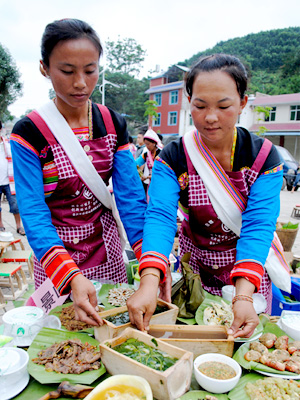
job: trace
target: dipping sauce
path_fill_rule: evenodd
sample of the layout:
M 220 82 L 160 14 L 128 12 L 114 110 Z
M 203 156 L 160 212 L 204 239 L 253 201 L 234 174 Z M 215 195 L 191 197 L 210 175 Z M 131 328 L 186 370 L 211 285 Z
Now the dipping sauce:
M 200 364 L 198 368 L 201 373 L 209 377 L 214 379 L 225 380 L 230 379 L 236 376 L 236 373 L 234 369 L 230 366 L 226 364 L 221 362 L 212 361 L 210 362 L 205 362 L 201 364 Z
M 109 400 L 107 399 L 113 400 L 111 399 L 120 400 L 144 400 L 146 399 L 146 395 L 144 393 L 141 389 L 135 387 L 122 384 L 118 384 L 120 385 L 115 385 L 102 391 L 102 392 L 98 393 L 93 396 L 93 400 Z

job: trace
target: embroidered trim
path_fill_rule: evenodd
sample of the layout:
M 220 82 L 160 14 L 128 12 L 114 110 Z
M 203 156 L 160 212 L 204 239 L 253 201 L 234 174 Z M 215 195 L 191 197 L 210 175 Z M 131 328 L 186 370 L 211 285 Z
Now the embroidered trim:
M 193 140 L 195 144 L 197 149 L 207 161 L 209 166 L 218 178 L 221 184 L 228 193 L 232 198 L 239 209 L 243 212 L 246 207 L 246 200 L 242 196 L 237 190 L 233 191 L 232 189 L 232 185 L 229 178 L 224 171 L 220 166 L 218 162 L 205 144 L 204 144 L 198 131 L 193 132 Z
M 166 273 L 166 269 L 168 266 L 168 258 L 163 255 L 163 254 L 155 252 L 144 252 L 139 262 L 139 273 L 141 276 L 141 271 L 145 268 L 149 267 L 153 267 L 157 268 L 163 272 L 163 278 L 162 283 L 165 279 Z
M 182 173 L 179 177 L 178 180 L 181 190 L 187 189 L 185 188 L 188 186 L 189 182 L 189 176 L 187 172 Z
M 40 262 L 46 273 L 53 283 L 53 284 L 61 295 L 66 290 L 72 278 L 77 274 L 81 273 L 78 267 L 70 256 L 65 248 L 61 246 L 53 247 L 43 256 Z
M 26 141 L 20 136 L 12 133 L 10 137 L 10 140 L 12 140 L 18 143 L 28 149 L 34 153 L 38 156 L 39 156 L 39 154 L 35 148 L 30 144 Z
M 142 238 L 140 239 L 132 245 L 132 248 L 135 254 L 137 259 L 139 260 L 141 256 L 142 248 L 142 243 L 143 239 Z
M 130 151 L 129 143 L 126 144 L 118 147 L 117 152 L 122 151 L 128 150 Z
M 156 156 L 155 160 L 162 163 L 163 164 L 169 168 L 173 171 L 173 170 L 168 163 L 166 163 L 163 159 L 158 156 Z
M 268 170 L 262 173 L 262 175 L 267 175 L 269 174 L 278 172 L 283 170 L 283 164 L 282 164 L 278 166 L 273 168 L 274 169 Z
M 57 186 L 58 182 L 58 173 L 56 165 L 54 161 L 51 161 L 47 163 L 46 162 L 43 168 L 43 176 L 44 194 L 46 198 L 50 196 L 53 193 Z

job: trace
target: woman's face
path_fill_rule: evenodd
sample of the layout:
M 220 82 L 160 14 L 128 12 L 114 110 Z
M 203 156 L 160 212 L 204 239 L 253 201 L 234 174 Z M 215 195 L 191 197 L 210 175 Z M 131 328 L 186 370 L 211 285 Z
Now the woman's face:
M 200 72 L 195 79 L 193 86 L 193 93 L 190 99 L 191 109 L 191 113 L 193 120 L 195 126 L 200 133 L 202 138 L 207 145 L 212 144 L 216 144 L 232 137 L 237 120 L 247 102 L 247 96 L 242 100 L 237 90 L 235 81 L 225 72 L 221 71 L 213 71 L 211 72 Z
M 144 139 L 144 142 L 147 149 L 151 152 L 155 150 L 156 148 L 156 143 L 148 140 L 146 139 Z
M 93 43 L 88 38 L 80 38 L 80 39 L 61 41 L 55 46 L 49 58 L 49 68 L 42 64 L 46 72 L 50 77 L 57 99 L 57 104 L 74 108 L 78 108 L 84 106 L 91 95 L 97 83 L 99 75 L 99 52 Z

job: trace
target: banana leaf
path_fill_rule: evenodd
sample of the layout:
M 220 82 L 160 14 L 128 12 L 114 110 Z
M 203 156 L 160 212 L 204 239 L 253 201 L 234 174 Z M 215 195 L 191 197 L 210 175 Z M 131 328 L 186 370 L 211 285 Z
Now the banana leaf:
M 189 265 L 189 260 L 192 253 L 186 253 L 181 259 L 181 266 L 183 277 L 172 287 L 172 291 L 171 295 L 172 299 L 172 303 L 178 306 L 179 310 L 178 317 L 190 319 L 190 318 L 194 318 L 197 309 L 204 299 L 204 292 L 202 287 L 200 275 L 193 272 L 193 269 Z
M 72 302 L 69 302 L 62 305 L 56 307 L 49 312 L 49 315 L 53 315 L 59 317 L 63 308 L 67 307 L 73 304 Z M 89 333 L 93 335 L 94 333 L 94 328 L 87 328 L 76 332 L 85 333 Z M 61 330 L 68 332 L 71 332 L 68 330 L 62 325 L 61 328 Z M 71 331 L 74 332 L 76 331 Z
M 108 301 L 109 290 L 110 290 L 114 288 L 124 287 L 127 288 L 134 288 L 134 285 L 132 285 L 124 283 L 112 284 L 108 284 L 104 283 L 101 288 L 98 294 L 98 301 L 102 303 L 104 306 L 106 311 L 107 310 L 115 308 L 115 306 L 111 305 Z
M 196 323 L 199 325 L 204 325 L 203 317 L 204 311 L 207 307 L 211 306 L 211 302 L 216 302 L 221 303 L 223 300 L 226 304 L 230 304 L 230 302 L 217 295 L 213 295 L 207 292 L 205 292 L 205 298 L 204 300 L 197 310 L 195 315 Z M 254 332 L 250 338 L 238 338 L 234 340 L 238 342 L 242 341 L 245 342 L 249 342 L 251 341 L 259 335 L 262 334 L 264 328 L 262 322 L 260 321 L 258 325 L 255 329 Z
M 195 325 L 196 323 L 196 322 L 195 318 L 185 318 L 177 317 L 177 320 L 184 324 L 189 325 Z
M 235 388 L 231 390 L 228 394 L 228 398 L 231 400 L 250 400 L 250 398 L 245 391 L 244 387 L 247 383 L 252 382 L 252 383 L 260 379 L 261 379 L 265 378 L 263 376 L 256 373 L 249 373 L 241 377 L 238 383 Z
M 46 394 L 57 389 L 59 383 L 53 384 L 42 384 L 32 378 L 31 377 L 29 383 L 27 386 L 18 396 L 14 397 L 14 400 L 34 400 L 39 399 Z M 104 380 L 110 376 L 107 372 L 106 374 L 103 375 L 98 379 L 89 385 L 95 387 L 99 384 Z M 70 397 L 67 397 L 63 396 L 58 398 L 61 400 L 70 400 Z
M 274 374 L 282 376 L 288 376 L 295 377 L 299 375 L 288 371 L 280 371 L 257 362 L 245 360 L 244 355 L 249 349 L 250 343 L 245 343 L 234 353 L 233 359 L 237 361 L 241 366 L 247 370 L 254 370 L 259 372 L 262 371 L 262 372 Z M 264 329 L 263 333 L 272 333 L 278 336 L 286 335 L 284 331 L 283 331 L 275 324 L 271 323 L 267 323 Z M 269 349 L 269 353 L 275 350 L 273 349 Z
M 65 374 L 53 372 L 47 372 L 44 365 L 35 364 L 32 360 L 38 356 L 38 352 L 49 347 L 54 344 L 64 340 L 77 338 L 83 343 L 87 342 L 99 349 L 99 342 L 95 339 L 86 334 L 74 332 L 70 332 L 47 328 L 42 328 L 40 332 L 36 336 L 34 340 L 28 349 L 29 358 L 28 367 L 28 371 L 31 376 L 39 382 L 43 384 L 47 384 L 61 382 L 65 380 L 75 384 L 78 383 L 89 385 L 106 372 L 105 366 L 101 363 L 101 366 L 98 370 L 86 371 L 80 374 Z
M 220 400 L 228 400 L 228 396 L 225 394 L 215 394 L 208 392 L 200 390 L 196 390 L 194 391 L 189 391 L 179 398 L 176 400 L 205 400 L 206 396 L 209 395 L 213 396 Z

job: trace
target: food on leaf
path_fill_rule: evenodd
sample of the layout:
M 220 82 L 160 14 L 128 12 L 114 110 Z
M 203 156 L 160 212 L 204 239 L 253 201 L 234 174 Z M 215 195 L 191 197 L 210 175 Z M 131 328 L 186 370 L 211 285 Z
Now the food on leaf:
M 37 357 L 32 360 L 34 363 L 45 366 L 46 371 L 54 371 L 60 373 L 66 374 L 70 373 L 75 374 L 79 374 L 86 371 L 99 369 L 101 365 L 100 356 L 100 351 L 94 346 L 89 343 L 84 344 L 78 339 L 68 339 L 70 340 L 65 340 L 59 343 L 54 343 L 52 346 L 40 351 Z
M 276 339 L 277 341 L 277 336 L 275 334 L 269 333 L 264 333 L 259 339 L 259 341 L 263 344 L 268 348 L 272 348 L 274 346 Z
M 211 306 L 205 308 L 203 315 L 203 321 L 205 325 L 222 325 L 228 327 L 232 325 L 234 317 L 232 309 L 230 304 L 225 303 L 222 299 L 221 303 L 215 302 L 211 302 Z

